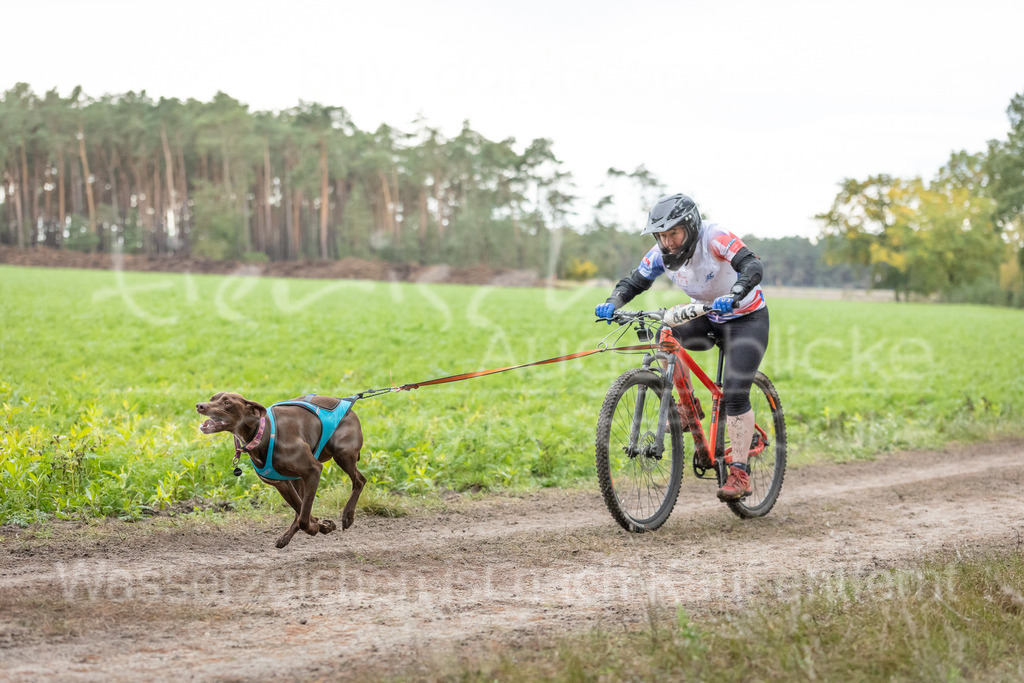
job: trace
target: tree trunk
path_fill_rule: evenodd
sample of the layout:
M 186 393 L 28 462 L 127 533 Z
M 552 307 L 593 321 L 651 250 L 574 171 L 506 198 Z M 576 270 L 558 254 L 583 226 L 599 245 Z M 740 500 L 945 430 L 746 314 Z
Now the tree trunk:
M 244 241 L 242 247 L 242 254 L 253 251 L 251 236 L 251 210 L 247 191 L 241 190 L 242 214 L 242 234 Z
M 344 227 L 345 213 L 351 190 L 351 184 L 349 180 L 345 179 L 340 179 L 336 181 L 336 192 L 337 196 L 335 216 L 335 224 L 340 235 L 344 235 Z M 349 255 L 354 255 L 354 229 L 350 233 L 348 242 L 349 250 Z
M 97 243 L 92 251 L 103 251 L 103 236 L 99 227 L 96 215 L 96 210 L 91 181 L 91 177 L 84 138 L 84 130 L 80 127 L 78 133 L 80 155 L 83 169 L 83 180 L 85 188 L 89 214 L 90 232 L 97 236 Z
M 378 174 L 381 186 L 383 203 L 382 207 L 382 217 L 385 221 L 384 226 L 391 235 L 394 242 L 397 238 L 394 216 L 393 205 L 389 183 L 384 171 L 378 170 Z
M 418 198 L 419 222 L 419 232 L 418 236 L 419 250 L 419 260 L 421 264 L 425 263 L 428 223 L 428 209 L 427 196 L 425 187 L 421 187 Z
M 264 251 L 264 237 L 265 233 L 263 203 L 264 205 L 263 188 L 263 171 L 261 166 L 254 169 L 255 175 L 253 189 L 253 194 L 255 209 L 251 223 L 251 239 L 254 251 Z
M 118 172 L 111 172 L 110 178 L 112 199 L 111 203 L 113 214 L 113 221 L 118 227 L 118 234 L 121 243 L 118 245 L 116 239 L 112 245 L 112 251 L 116 248 L 123 251 L 127 248 L 125 222 L 122 218 L 120 207 L 121 196 L 123 192 L 117 179 L 122 175 Z
M 263 218 L 266 244 L 265 249 L 270 257 L 276 260 L 277 254 L 277 249 L 269 247 L 277 242 L 274 239 L 273 218 L 271 201 L 272 187 L 272 172 L 269 145 L 265 140 L 264 145 L 263 172 L 264 176 L 263 191 Z
M 25 245 L 24 228 L 24 222 L 22 198 L 22 191 L 20 177 L 14 185 L 15 191 L 13 195 L 14 199 L 17 233 L 17 245 L 19 249 L 24 249 Z
M 0 243 L 7 243 L 13 241 L 13 234 L 11 228 L 13 224 L 10 219 L 11 203 L 6 201 L 0 205 Z M 6 169 L 0 173 L 0 190 L 5 198 L 10 197 L 10 186 Z
M 292 260 L 297 259 L 297 251 L 293 242 L 293 216 L 292 212 L 293 198 L 293 194 L 291 184 L 291 170 L 288 162 L 286 162 L 283 185 L 284 204 L 283 208 L 285 224 L 284 244 L 285 252 L 285 258 Z
M 46 243 L 50 246 L 57 246 L 57 240 L 53 234 L 55 221 L 53 217 L 52 208 L 53 190 L 49 181 L 50 172 L 49 163 L 47 159 L 47 169 L 44 175 L 42 184 L 44 199 L 43 219 L 45 239 Z
M 329 173 L 326 138 L 322 138 L 320 146 L 320 160 L 321 182 L 320 192 L 321 196 L 320 213 L 320 254 L 322 260 L 329 260 L 328 245 L 329 195 Z
M 297 259 L 301 259 L 304 249 L 302 241 L 301 208 L 303 200 L 303 193 L 301 189 L 294 190 L 294 196 L 292 204 L 293 218 L 292 222 L 293 236 L 293 241 L 296 250 L 295 253 Z
M 524 266 L 524 253 L 522 241 L 522 233 L 520 224 L 516 212 L 513 216 L 513 221 L 512 219 L 514 240 L 516 251 L 516 260 L 517 268 L 522 269 Z
M 71 181 L 71 193 L 72 214 L 81 216 L 83 212 L 83 190 L 81 178 L 81 164 L 70 163 Z
M 119 195 L 118 200 L 120 221 L 122 221 L 122 227 L 127 227 L 131 214 L 131 204 L 132 190 L 127 172 L 119 166 L 116 175 L 118 181 Z
M 31 195 L 32 197 L 32 215 L 30 235 L 30 239 L 34 248 L 38 243 L 38 234 L 40 219 L 42 217 L 40 209 L 40 195 L 44 185 L 44 181 L 43 172 L 38 155 L 33 158 L 33 170 Z
M 176 148 L 177 153 L 179 173 L 178 176 L 179 187 L 178 197 L 180 210 L 179 215 L 179 231 L 181 235 L 183 252 L 186 256 L 190 256 L 191 250 L 191 213 L 188 207 L 187 176 L 187 170 L 184 157 L 183 148 L 180 146 Z
M 57 181 L 58 203 L 58 246 L 63 246 L 63 235 L 66 225 L 66 209 L 65 186 L 65 154 L 63 148 L 58 149 L 58 176 Z
M 151 197 L 146 194 L 147 180 L 144 174 L 144 169 L 140 169 L 137 160 L 131 160 L 129 165 L 131 173 L 131 195 L 135 197 L 135 226 L 141 239 L 143 251 L 149 255 L 152 250 L 152 236 L 148 226 L 146 210 L 151 201 Z
M 229 199 L 233 193 L 231 179 L 228 153 L 226 145 L 222 145 L 222 168 L 223 176 L 222 181 Z
M 128 214 L 129 210 L 125 200 L 125 186 L 120 165 L 120 159 L 119 154 L 115 149 L 111 155 L 110 163 L 111 205 L 113 213 L 113 220 L 119 227 L 123 239 L 125 228 L 125 220 Z
M 385 233 L 389 233 L 389 226 L 386 215 L 385 202 L 382 197 L 382 193 L 379 188 L 375 188 L 372 192 L 368 192 L 368 197 L 374 216 L 374 220 L 372 234 Z M 375 240 L 371 238 L 371 247 Z
M 177 201 L 174 180 L 174 163 L 166 132 L 166 125 L 161 123 L 161 137 L 165 167 L 166 193 L 167 210 L 163 218 L 167 221 L 167 233 L 169 241 L 177 241 L 178 226 L 177 215 Z M 174 248 L 176 245 L 169 245 Z
M 161 178 L 160 161 L 154 158 L 153 174 L 152 178 L 153 198 L 152 206 L 153 210 L 153 228 L 156 254 L 167 253 L 167 234 L 165 222 L 166 210 L 163 199 L 163 184 Z
M 3 208 L 4 220 L 2 225 L 3 231 L 6 235 L 6 242 L 12 244 L 17 244 L 16 230 L 17 216 L 15 210 L 15 201 L 6 201 L 1 205 Z M 3 184 L 0 185 L 6 197 L 16 200 L 17 192 L 17 187 L 12 174 L 8 169 L 4 169 L 2 173 Z
M 444 223 L 442 189 L 441 190 L 442 178 L 442 171 L 439 169 L 434 172 L 434 196 L 437 207 L 437 222 L 438 238 L 439 242 L 443 239 L 445 226 Z
M 402 231 L 404 212 L 400 217 L 398 213 L 401 203 L 401 197 L 397 165 L 392 167 L 392 183 L 394 187 L 395 197 L 395 202 L 390 211 L 391 218 L 395 233 L 395 245 L 397 249 L 401 249 L 402 245 Z
M 21 196 L 21 209 L 18 228 L 19 228 L 18 236 L 19 248 L 24 248 L 26 244 L 25 218 L 31 221 L 31 204 L 26 147 L 23 139 L 20 148 L 20 156 L 21 166 L 19 188 L 19 193 Z

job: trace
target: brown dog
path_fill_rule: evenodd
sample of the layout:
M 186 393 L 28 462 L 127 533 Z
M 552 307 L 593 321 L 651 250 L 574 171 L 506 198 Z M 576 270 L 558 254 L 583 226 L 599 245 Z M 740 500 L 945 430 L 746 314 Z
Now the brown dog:
M 290 527 L 276 543 L 277 548 L 284 548 L 300 528 L 308 534 L 329 533 L 337 528 L 331 520 L 318 520 L 310 515 L 323 467 L 321 463 L 333 458 L 352 480 L 352 491 L 342 514 L 342 529 L 352 526 L 357 501 L 365 483 L 365 479 L 356 466 L 363 442 L 360 421 L 351 409 L 345 412 L 330 436 L 324 438 L 323 431 L 332 421 L 323 422 L 317 414 L 330 415 L 331 410 L 340 405 L 341 400 L 333 397 L 311 395 L 271 406 L 272 414 L 263 406 L 236 393 L 217 393 L 206 403 L 196 404 L 196 411 L 208 418 L 199 429 L 206 434 L 228 431 L 235 435 L 236 455 L 248 452 L 260 479 L 276 488 L 285 500 L 295 511 L 295 517 Z M 272 445 L 271 462 L 266 462 Z M 314 458 L 319 445 L 322 449 Z M 306 407 L 295 403 L 311 404 Z

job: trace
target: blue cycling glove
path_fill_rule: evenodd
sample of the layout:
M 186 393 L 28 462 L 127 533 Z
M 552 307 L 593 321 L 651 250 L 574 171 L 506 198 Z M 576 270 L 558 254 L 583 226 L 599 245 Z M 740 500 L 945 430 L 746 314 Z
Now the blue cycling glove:
M 735 298 L 732 294 L 727 296 L 719 297 L 713 301 L 711 307 L 713 311 L 724 314 L 731 313 L 733 310 L 735 302 Z
M 615 309 L 614 303 L 606 303 L 598 304 L 595 308 L 595 315 L 599 318 L 607 320 L 610 325 Z

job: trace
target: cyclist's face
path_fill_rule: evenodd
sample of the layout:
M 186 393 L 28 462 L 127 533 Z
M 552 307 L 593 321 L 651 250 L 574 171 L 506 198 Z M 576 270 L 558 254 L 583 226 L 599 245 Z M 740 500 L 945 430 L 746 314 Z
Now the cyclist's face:
M 678 252 L 681 248 L 686 239 L 687 234 L 685 229 L 681 226 L 677 226 L 657 235 L 662 247 L 672 253 Z

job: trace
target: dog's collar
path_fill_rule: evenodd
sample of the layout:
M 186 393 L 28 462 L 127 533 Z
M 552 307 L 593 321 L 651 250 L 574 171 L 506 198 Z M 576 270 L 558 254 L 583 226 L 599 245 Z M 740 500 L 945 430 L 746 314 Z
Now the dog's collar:
M 236 450 L 236 454 L 247 453 L 255 449 L 259 444 L 263 436 L 267 420 L 266 415 L 265 415 L 260 418 L 258 429 L 253 439 L 247 445 L 242 445 L 239 437 L 235 434 Z

